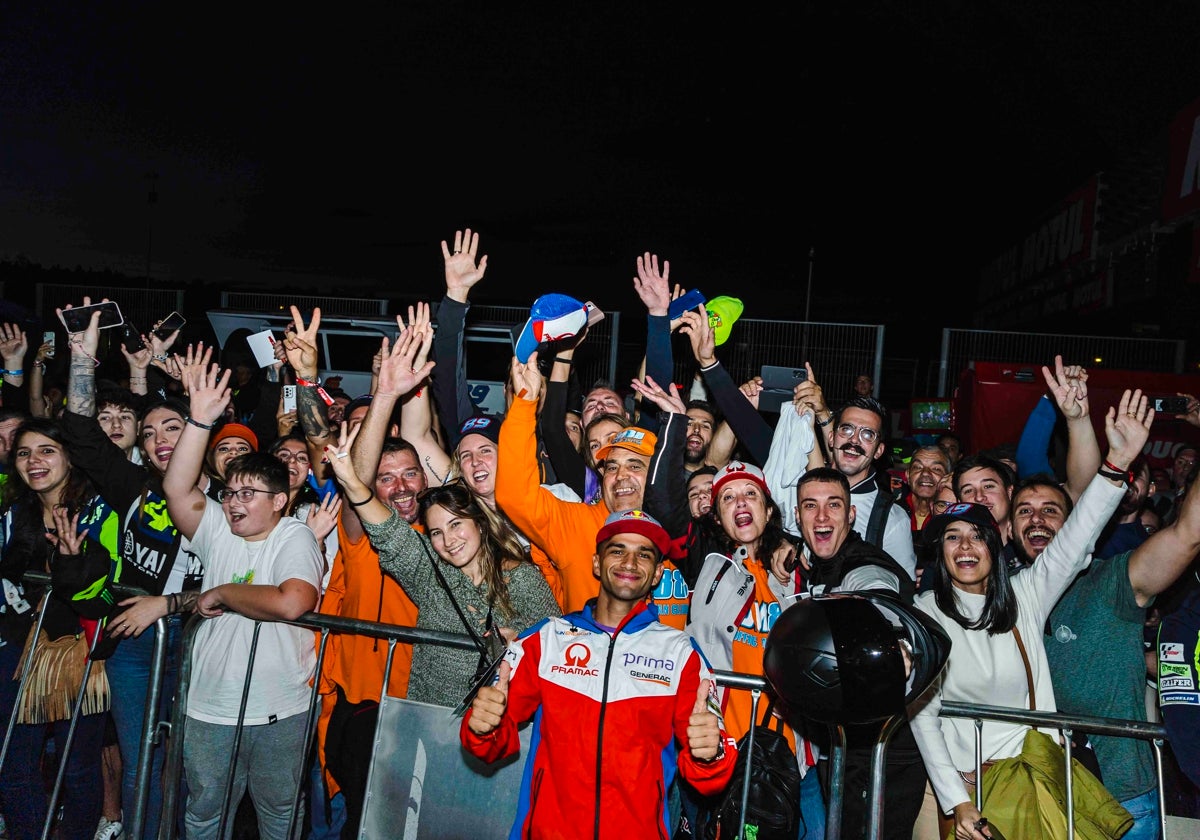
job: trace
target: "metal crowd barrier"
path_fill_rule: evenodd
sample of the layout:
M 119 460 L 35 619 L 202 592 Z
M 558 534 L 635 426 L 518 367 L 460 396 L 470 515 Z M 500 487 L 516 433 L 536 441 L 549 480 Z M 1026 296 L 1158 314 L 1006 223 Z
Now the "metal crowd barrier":
M 381 709 L 388 697 L 387 688 L 390 680 L 396 643 L 424 642 L 471 650 L 477 649 L 474 642 L 469 636 L 311 613 L 307 613 L 295 621 L 281 622 L 316 631 L 320 634 L 315 672 L 310 693 L 306 727 L 307 735 L 303 761 L 310 755 L 318 716 L 319 682 L 330 632 L 359 634 L 388 641 L 388 650 L 380 698 Z M 178 823 L 179 793 L 182 776 L 183 741 L 186 736 L 186 712 L 192 665 L 192 650 L 196 632 L 204 619 L 195 614 L 185 627 L 177 693 L 172 713 L 171 739 L 163 775 L 163 803 L 159 840 L 173 840 L 173 828 Z M 232 800 L 234 774 L 251 683 L 261 621 L 256 621 L 239 711 L 237 727 L 226 784 L 218 836 L 223 838 L 237 806 Z M 301 771 L 294 797 L 288 837 L 296 837 L 296 820 L 300 813 L 306 766 Z M 370 792 L 375 771 L 373 761 L 367 775 L 365 787 Z M 374 741 L 379 744 L 383 718 L 381 713 L 377 720 Z M 363 804 L 362 827 L 367 823 L 368 802 Z M 360 837 L 365 836 L 360 825 Z
M 944 702 L 940 714 L 946 717 L 973 718 L 975 725 L 976 779 L 982 780 L 982 729 L 985 720 L 1059 729 L 1065 737 L 1064 754 L 1068 827 L 1068 840 L 1074 840 L 1075 832 L 1073 791 L 1072 734 L 1076 729 L 1089 734 L 1150 740 L 1154 751 L 1161 838 L 1167 839 L 1167 819 L 1163 778 L 1162 748 L 1166 740 L 1165 728 L 1160 724 L 1141 721 L 1034 711 L 976 704 Z M 898 715 L 885 722 L 872 752 L 871 777 L 867 830 L 868 840 L 878 840 L 882 836 L 884 779 L 887 744 L 903 719 Z M 843 798 L 845 736 L 841 727 L 835 727 L 830 767 L 830 788 L 826 834 L 826 840 L 841 840 L 840 826 Z M 751 691 L 756 704 L 758 694 L 768 689 L 766 680 L 759 676 L 719 670 L 713 672 L 717 683 L 723 686 Z M 982 784 L 976 784 L 974 805 L 983 811 Z M 751 746 L 758 716 L 753 714 L 748 739 Z M 744 824 L 737 836 L 744 835 Z
M 162 780 L 164 791 L 158 840 L 173 840 L 178 819 L 187 700 L 190 691 L 193 640 L 203 619 L 194 615 L 184 629 L 182 660 L 170 724 L 156 721 L 166 654 L 165 620 L 159 619 L 141 748 L 137 760 L 137 798 L 127 824 L 128 837 L 140 838 L 149 794 L 150 768 L 160 733 L 171 735 Z M 1071 734 L 1076 730 L 1098 735 L 1136 738 L 1153 743 L 1162 837 L 1167 838 L 1162 749 L 1166 739 L 1164 726 L 1150 722 L 1029 711 L 1023 709 L 945 702 L 940 713 L 944 716 L 974 719 L 976 730 L 976 778 L 982 777 L 982 728 L 985 720 L 1054 728 L 1064 733 L 1069 840 L 1074 838 L 1073 776 Z M 290 623 L 319 633 L 316 668 L 307 711 L 305 756 L 310 755 L 318 717 L 319 683 L 330 633 L 360 634 L 389 642 L 374 741 L 379 746 L 384 722 L 383 711 L 397 643 L 425 642 L 474 651 L 474 641 L 463 635 L 309 613 Z M 884 771 L 888 742 L 902 719 L 896 716 L 883 726 L 872 752 L 867 838 L 876 840 L 882 836 Z M 844 781 L 845 737 L 841 727 L 833 727 L 826 840 L 840 840 Z M 262 621 L 256 621 L 226 786 L 218 836 L 223 837 L 238 803 L 232 802 L 233 780 Z M 719 670 L 713 673 L 718 684 L 728 688 L 751 691 L 753 710 L 748 740 L 752 749 L 757 721 L 757 704 L 762 692 L 769 689 L 762 676 Z M 74 708 L 41 839 L 50 837 L 83 694 L 91 667 L 90 660 Z M 28 657 L 17 698 L 0 753 L 0 770 L 4 762 L 33 656 Z M 294 796 L 289 836 L 295 836 L 306 774 L 303 767 Z M 364 804 L 359 836 L 365 837 L 372 785 L 377 770 L 373 761 L 365 781 L 369 799 Z M 23 582 L 49 587 L 49 575 L 28 573 Z M 976 785 L 976 806 L 983 810 L 982 785 Z M 34 639 L 41 628 L 44 610 L 39 611 Z M 742 792 L 744 802 L 749 790 L 746 784 Z M 121 597 L 142 593 L 130 590 Z

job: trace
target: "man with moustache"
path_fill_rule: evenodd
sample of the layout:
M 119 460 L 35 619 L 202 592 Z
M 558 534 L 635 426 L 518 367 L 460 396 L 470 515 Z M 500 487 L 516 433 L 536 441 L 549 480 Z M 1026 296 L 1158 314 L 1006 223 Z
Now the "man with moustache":
M 881 489 L 874 468 L 875 460 L 881 456 L 885 447 L 883 427 L 888 415 L 883 405 L 871 397 L 856 395 L 846 402 L 834 417 L 827 433 L 834 466 L 849 482 L 852 501 L 857 511 L 853 526 L 855 531 L 866 540 L 887 552 L 906 571 L 910 578 L 915 578 L 916 560 L 908 518 L 903 509 L 893 504 L 890 495 Z

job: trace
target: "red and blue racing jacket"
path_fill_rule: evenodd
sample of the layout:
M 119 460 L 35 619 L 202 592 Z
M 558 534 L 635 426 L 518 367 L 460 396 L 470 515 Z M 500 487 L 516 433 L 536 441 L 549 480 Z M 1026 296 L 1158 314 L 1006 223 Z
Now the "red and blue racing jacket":
M 611 634 L 596 624 L 590 602 L 582 611 L 536 624 L 508 648 L 507 661 L 512 665 L 507 708 L 499 728 L 482 737 L 469 730 L 470 710 L 463 720 L 459 736 L 467 750 L 486 762 L 495 762 L 519 750 L 518 725 L 533 717 L 534 728 L 511 838 L 588 838 L 606 840 L 669 836 L 666 793 L 677 771 L 702 794 L 716 794 L 726 787 L 736 761 L 736 747 L 720 723 L 725 749 L 723 757 L 706 763 L 692 757 L 687 747 L 687 729 L 701 679 L 713 679 L 709 667 L 689 636 L 659 622 L 653 609 L 641 602 Z M 713 691 L 708 708 L 721 720 Z

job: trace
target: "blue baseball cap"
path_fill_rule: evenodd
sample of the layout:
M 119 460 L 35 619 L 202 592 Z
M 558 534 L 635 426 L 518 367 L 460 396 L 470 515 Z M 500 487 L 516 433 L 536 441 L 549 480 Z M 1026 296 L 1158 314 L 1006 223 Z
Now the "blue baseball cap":
M 515 356 L 524 365 L 541 344 L 578 335 L 587 325 L 588 313 L 585 303 L 566 295 L 553 293 L 539 297 L 531 307 L 530 316 L 517 338 L 515 345 Z

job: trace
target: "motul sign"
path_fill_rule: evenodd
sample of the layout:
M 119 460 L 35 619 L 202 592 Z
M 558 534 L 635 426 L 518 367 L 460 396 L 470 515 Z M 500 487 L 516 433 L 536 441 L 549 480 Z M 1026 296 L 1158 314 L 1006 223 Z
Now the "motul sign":
M 1168 128 L 1168 157 L 1163 195 L 1163 221 L 1170 221 L 1188 213 L 1200 210 L 1200 100 L 1196 100 L 1177 115 Z

